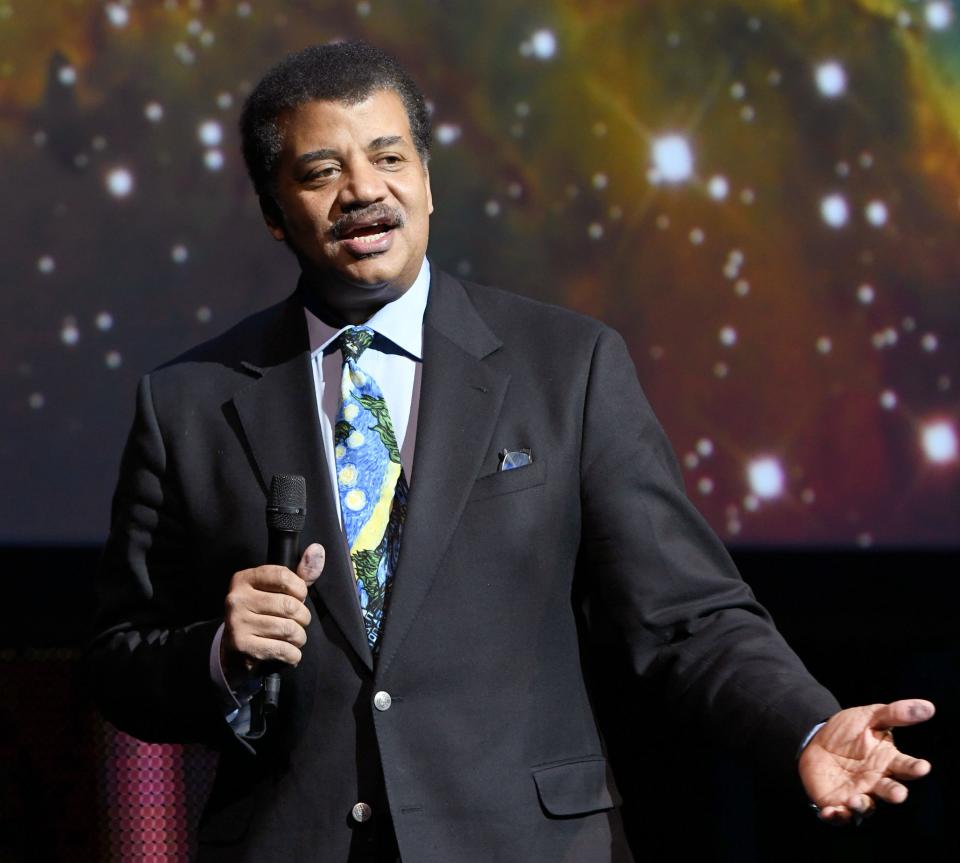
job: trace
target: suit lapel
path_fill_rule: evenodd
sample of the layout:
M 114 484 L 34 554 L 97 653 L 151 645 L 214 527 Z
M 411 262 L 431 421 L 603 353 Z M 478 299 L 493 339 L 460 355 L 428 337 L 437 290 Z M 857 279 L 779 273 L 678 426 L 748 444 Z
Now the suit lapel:
M 501 343 L 478 315 L 460 283 L 434 268 L 424 328 L 423 369 L 413 475 L 399 558 L 379 652 L 377 674 L 385 673 L 431 586 L 488 448 L 510 376 L 492 369 L 483 359 L 498 349 Z
M 233 401 L 264 489 L 268 491 L 273 474 L 281 473 L 304 475 L 307 492 L 307 514 L 302 539 L 303 546 L 317 540 L 327 551 L 324 572 L 312 588 L 337 624 L 348 642 L 367 667 L 372 669 L 372 658 L 367 642 L 346 546 L 338 517 L 321 434 L 311 361 L 302 306 L 296 297 L 290 300 L 275 331 L 270 336 L 267 365 L 263 367 L 248 363 L 243 366 L 259 378 L 236 394 Z

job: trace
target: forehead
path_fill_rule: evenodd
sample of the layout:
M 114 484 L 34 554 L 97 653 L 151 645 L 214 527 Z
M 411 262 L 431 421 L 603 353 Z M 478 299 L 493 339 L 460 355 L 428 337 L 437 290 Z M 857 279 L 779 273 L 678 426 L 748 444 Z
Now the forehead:
M 398 136 L 412 147 L 412 136 L 406 111 L 399 95 L 391 90 L 376 90 L 363 100 L 356 102 L 317 100 L 307 102 L 285 112 L 278 119 L 285 153 L 306 149 L 352 146 L 365 147 L 378 138 Z

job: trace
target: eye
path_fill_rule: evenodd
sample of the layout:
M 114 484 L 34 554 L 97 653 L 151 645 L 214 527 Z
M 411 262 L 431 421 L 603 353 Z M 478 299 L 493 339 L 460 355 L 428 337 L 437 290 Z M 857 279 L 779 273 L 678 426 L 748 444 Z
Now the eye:
M 402 164 L 403 160 L 401 156 L 394 154 L 387 154 L 379 156 L 376 160 L 376 163 L 385 168 L 394 168 L 398 167 Z
M 302 178 L 304 182 L 311 182 L 327 180 L 335 177 L 339 172 L 339 166 L 333 165 L 318 166 L 312 169 Z

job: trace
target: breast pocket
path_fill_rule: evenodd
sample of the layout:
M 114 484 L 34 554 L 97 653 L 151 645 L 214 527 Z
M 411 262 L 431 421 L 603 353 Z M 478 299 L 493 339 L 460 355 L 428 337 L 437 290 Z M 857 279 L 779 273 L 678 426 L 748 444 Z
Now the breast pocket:
M 518 492 L 525 489 L 543 485 L 547 479 L 546 461 L 538 460 L 526 466 L 498 472 L 480 477 L 475 483 L 467 502 L 471 503 L 493 497 Z

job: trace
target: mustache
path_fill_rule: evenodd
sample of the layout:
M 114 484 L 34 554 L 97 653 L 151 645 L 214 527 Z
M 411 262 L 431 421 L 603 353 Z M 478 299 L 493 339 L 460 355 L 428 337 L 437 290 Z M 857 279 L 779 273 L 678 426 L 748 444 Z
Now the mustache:
M 403 227 L 405 222 L 402 212 L 398 209 L 382 203 L 376 203 L 358 210 L 343 214 L 332 224 L 331 231 L 335 239 L 342 239 L 344 235 L 358 227 L 375 224 L 381 224 L 390 228 Z

